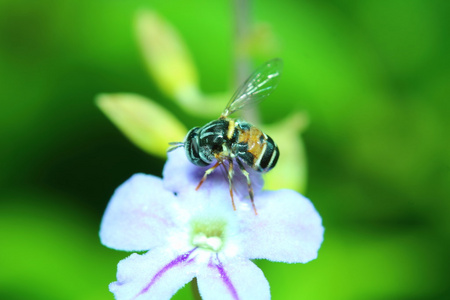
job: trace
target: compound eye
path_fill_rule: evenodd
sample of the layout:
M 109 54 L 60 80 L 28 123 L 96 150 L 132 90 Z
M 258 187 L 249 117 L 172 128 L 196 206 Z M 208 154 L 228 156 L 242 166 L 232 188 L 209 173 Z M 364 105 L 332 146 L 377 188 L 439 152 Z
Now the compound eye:
M 187 136 L 185 143 L 185 147 L 186 155 L 189 161 L 194 164 L 198 166 L 205 166 L 209 165 L 209 162 L 205 162 L 201 157 L 200 152 L 202 149 L 200 148 L 199 141 L 198 133 L 199 127 L 194 127 L 196 128 L 191 129 Z

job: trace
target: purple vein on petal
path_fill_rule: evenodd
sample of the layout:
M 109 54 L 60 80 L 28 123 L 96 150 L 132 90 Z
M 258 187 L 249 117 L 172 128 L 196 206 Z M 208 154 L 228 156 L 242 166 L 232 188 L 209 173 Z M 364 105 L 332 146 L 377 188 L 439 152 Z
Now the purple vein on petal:
M 235 287 L 232 283 L 225 270 L 217 254 L 216 253 L 216 258 L 218 262 L 218 264 L 214 264 L 216 267 L 219 273 L 221 278 L 226 286 L 230 292 L 233 298 L 233 299 L 238 300 L 240 300 L 239 299 L 236 288 Z
M 180 255 L 173 260 L 167 264 L 155 274 L 149 283 L 132 299 L 136 299 L 139 296 L 147 292 L 151 287 L 165 272 L 181 263 L 185 262 L 189 257 L 197 248 L 198 247 L 196 247 L 191 250 L 185 253 Z M 188 263 L 193 262 L 193 258 L 187 262 Z

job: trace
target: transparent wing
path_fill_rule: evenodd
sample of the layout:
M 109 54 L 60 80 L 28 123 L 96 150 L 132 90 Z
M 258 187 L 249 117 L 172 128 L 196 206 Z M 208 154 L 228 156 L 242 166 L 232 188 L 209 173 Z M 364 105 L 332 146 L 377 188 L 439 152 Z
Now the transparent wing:
M 244 83 L 236 92 L 227 105 L 220 118 L 225 118 L 249 104 L 254 104 L 261 101 L 270 95 L 278 85 L 282 69 L 282 59 L 276 58 L 267 62 L 258 68 Z

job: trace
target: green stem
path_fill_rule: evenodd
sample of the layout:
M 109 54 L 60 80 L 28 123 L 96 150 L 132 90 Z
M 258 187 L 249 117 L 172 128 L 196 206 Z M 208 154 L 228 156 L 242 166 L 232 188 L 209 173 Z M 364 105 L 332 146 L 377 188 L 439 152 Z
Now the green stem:
M 234 0 L 234 9 L 235 39 L 234 52 L 235 86 L 240 87 L 251 73 L 251 60 L 249 50 L 249 45 L 248 45 L 251 33 L 250 0 Z M 259 114 L 255 107 L 249 107 L 242 112 L 243 118 L 253 123 L 259 123 Z
M 234 53 L 235 75 L 235 79 L 238 86 L 242 84 L 248 75 L 250 68 L 250 60 L 247 45 L 249 34 L 249 18 L 249 0 L 234 0 L 234 22 L 235 38 Z

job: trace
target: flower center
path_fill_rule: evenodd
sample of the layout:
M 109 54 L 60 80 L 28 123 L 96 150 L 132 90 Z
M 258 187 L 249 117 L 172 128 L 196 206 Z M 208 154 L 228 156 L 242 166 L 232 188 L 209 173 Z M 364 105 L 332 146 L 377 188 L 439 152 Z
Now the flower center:
M 191 243 L 193 246 L 212 251 L 217 252 L 221 249 L 224 243 L 225 237 L 226 222 L 222 220 L 209 220 L 196 220 L 191 222 L 192 233 L 191 234 Z

